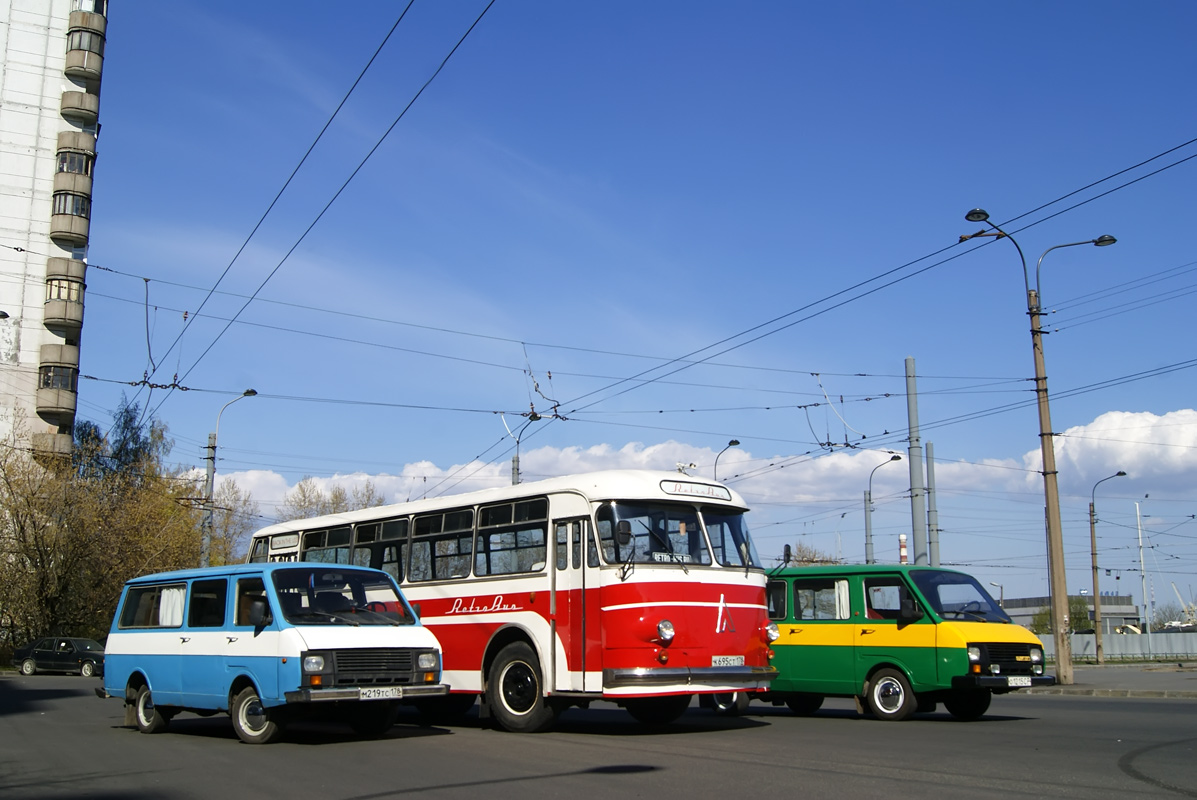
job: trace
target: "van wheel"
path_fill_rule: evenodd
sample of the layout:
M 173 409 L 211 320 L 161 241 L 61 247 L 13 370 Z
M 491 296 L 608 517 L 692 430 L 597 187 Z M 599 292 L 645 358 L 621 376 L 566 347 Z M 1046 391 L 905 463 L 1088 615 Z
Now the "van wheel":
M 80 675 L 86 678 L 93 677 L 96 671 L 94 662 L 86 661 L 82 663 L 80 670 Z
M 971 721 L 980 718 L 987 710 L 990 704 L 992 696 L 989 690 L 983 689 L 953 691 L 944 698 L 944 705 L 947 711 L 958 720 Z
M 718 716 L 738 716 L 747 710 L 751 699 L 747 692 L 734 692 L 730 693 L 721 693 L 710 695 L 710 706 Z
M 785 702 L 787 706 L 795 715 L 802 716 L 810 716 L 817 712 L 821 707 L 824 701 L 823 695 L 801 693 L 786 696 Z
M 906 678 L 900 671 L 888 668 L 877 671 L 870 682 L 867 699 L 870 710 L 877 719 L 888 721 L 900 721 L 908 719 L 917 709 L 917 700 Z
M 166 728 L 168 723 L 168 718 L 159 712 L 154 704 L 151 692 L 147 685 L 143 685 L 138 689 L 134 700 L 136 725 L 139 731 L 146 734 L 157 733 Z
M 671 695 L 669 696 L 629 699 L 624 702 L 625 709 L 638 721 L 648 726 L 659 726 L 666 725 L 674 721 L 686 711 L 692 700 L 692 695 Z
M 20 666 L 20 671 L 22 675 L 31 676 L 35 674 L 36 670 L 36 665 L 33 659 L 25 659 Z
M 398 710 L 397 704 L 386 701 L 362 701 L 359 708 L 354 709 L 350 718 L 350 725 L 356 733 L 363 736 L 372 737 L 380 737 L 393 727 L 396 721 Z
M 503 648 L 489 670 L 487 686 L 487 697 L 494 718 L 500 727 L 511 732 L 528 733 L 546 731 L 556 720 L 557 712 L 546 700 L 541 690 L 541 672 L 539 662 L 532 648 L 524 642 L 515 642 Z
M 278 739 L 282 732 L 283 727 L 280 723 L 279 712 L 266 708 L 263 704 L 255 688 L 251 686 L 243 689 L 235 696 L 230 706 L 230 713 L 235 731 L 242 741 L 249 744 L 266 744 Z

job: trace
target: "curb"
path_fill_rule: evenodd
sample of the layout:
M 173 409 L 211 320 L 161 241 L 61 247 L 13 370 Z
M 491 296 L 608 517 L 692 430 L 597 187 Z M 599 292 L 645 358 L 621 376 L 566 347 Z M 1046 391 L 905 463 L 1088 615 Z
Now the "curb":
M 1170 699 L 1182 699 L 1197 700 L 1197 691 L 1185 690 L 1157 690 L 1113 689 L 1073 686 L 1040 687 L 1023 690 L 1020 694 L 1046 695 L 1063 695 L 1104 697 Z

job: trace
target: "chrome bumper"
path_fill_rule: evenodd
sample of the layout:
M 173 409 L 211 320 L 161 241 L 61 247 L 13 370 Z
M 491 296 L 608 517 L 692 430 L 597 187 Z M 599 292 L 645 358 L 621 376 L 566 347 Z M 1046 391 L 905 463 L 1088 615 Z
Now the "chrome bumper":
M 700 688 L 710 685 L 735 685 L 747 688 L 751 685 L 772 681 L 777 675 L 777 669 L 771 666 L 757 667 L 736 667 L 676 668 L 651 668 L 605 669 L 603 673 L 603 684 L 605 689 L 633 687 L 644 687 L 680 684 Z

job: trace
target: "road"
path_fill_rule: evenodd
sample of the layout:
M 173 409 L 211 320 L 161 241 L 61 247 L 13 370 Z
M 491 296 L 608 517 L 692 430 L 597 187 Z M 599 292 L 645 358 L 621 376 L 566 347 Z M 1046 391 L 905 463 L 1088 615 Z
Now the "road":
M 408 715 L 383 739 L 369 740 L 335 724 L 296 726 L 283 743 L 264 746 L 242 745 L 225 715 L 209 718 L 180 714 L 163 734 L 145 735 L 124 727 L 121 703 L 94 696 L 95 678 L 0 673 L 0 797 L 10 800 L 29 798 L 208 798 L 277 797 L 376 800 L 417 792 L 436 799 L 483 792 L 487 798 L 564 797 L 568 798 L 693 797 L 848 797 L 925 798 L 929 796 L 1008 797 L 1197 797 L 1197 701 L 1052 695 L 998 697 L 983 720 L 962 724 L 942 712 L 897 724 L 857 716 L 850 701 L 829 701 L 819 716 L 799 719 L 786 710 L 754 704 L 746 717 L 723 718 L 696 707 L 664 732 L 649 732 L 619 708 L 605 704 L 565 713 L 555 732 L 525 737 L 484 728 L 471 716 L 460 725 L 422 728 Z

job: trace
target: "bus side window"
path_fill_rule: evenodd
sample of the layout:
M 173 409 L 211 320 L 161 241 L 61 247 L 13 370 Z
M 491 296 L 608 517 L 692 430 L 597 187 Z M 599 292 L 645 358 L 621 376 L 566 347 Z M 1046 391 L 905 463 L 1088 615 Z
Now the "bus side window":
M 770 581 L 767 588 L 767 615 L 772 620 L 784 620 L 787 616 L 787 591 L 788 583 L 784 581 Z

